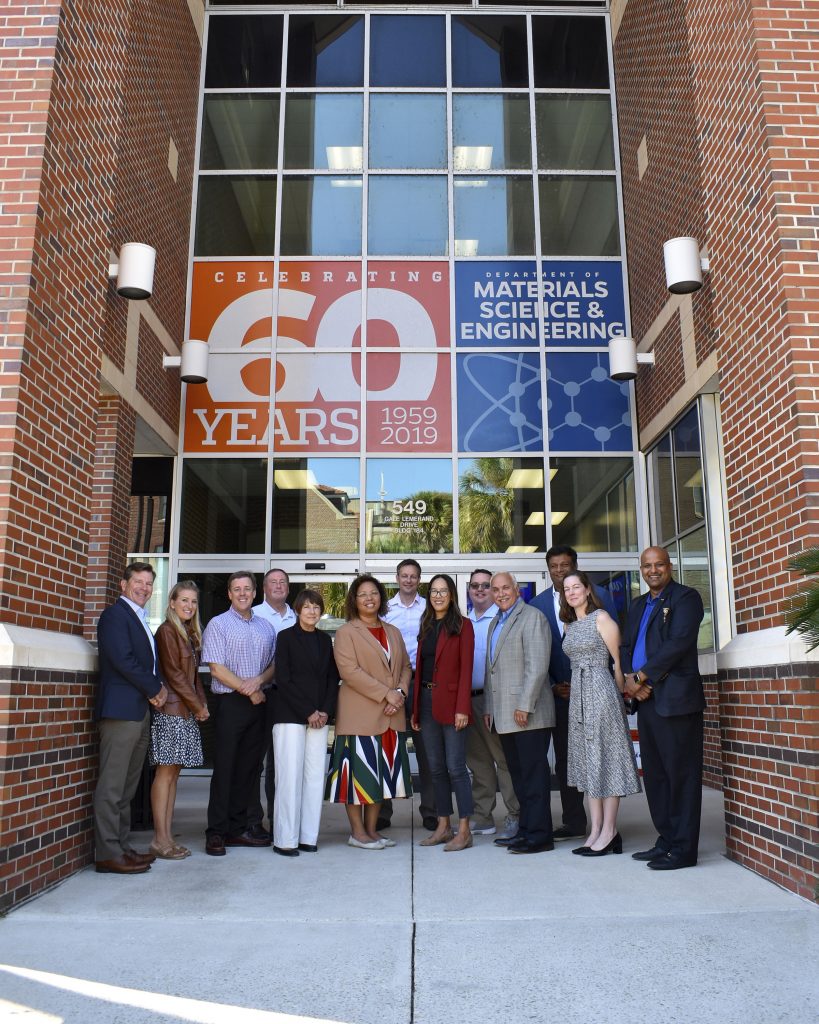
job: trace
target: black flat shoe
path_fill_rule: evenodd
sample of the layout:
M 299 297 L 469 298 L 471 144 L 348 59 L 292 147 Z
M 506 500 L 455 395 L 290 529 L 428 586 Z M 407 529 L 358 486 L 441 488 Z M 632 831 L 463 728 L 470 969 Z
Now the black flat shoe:
M 655 845 L 655 846 L 648 850 L 636 852 L 632 854 L 632 859 L 640 861 L 650 861 L 665 856 L 669 851 L 663 849 Z
M 310 853 L 317 853 L 318 849 L 317 845 L 299 843 L 298 848 L 299 851 Z
M 622 854 L 622 838 L 618 831 L 606 846 L 598 851 L 590 847 L 580 855 L 586 857 L 598 857 L 603 856 L 609 853 Z
M 282 848 L 274 845 L 273 848 L 274 853 L 287 857 L 295 857 L 299 856 L 299 850 L 295 848 Z
M 695 866 L 697 862 L 696 859 L 683 858 L 682 856 L 669 852 L 649 862 L 648 867 L 653 870 L 675 870 Z
M 590 849 L 591 851 L 591 847 L 585 845 L 572 849 L 572 854 L 579 855 L 585 855 Z

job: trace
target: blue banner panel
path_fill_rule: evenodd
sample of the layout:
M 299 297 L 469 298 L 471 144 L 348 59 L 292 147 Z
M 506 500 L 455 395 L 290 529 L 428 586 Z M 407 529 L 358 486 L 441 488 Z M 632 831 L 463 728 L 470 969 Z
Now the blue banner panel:
M 608 357 L 606 353 L 566 353 L 547 355 L 547 381 L 549 440 L 551 452 L 626 452 L 632 450 L 632 432 L 629 405 L 629 383 L 613 381 L 609 376 Z
M 513 347 L 535 347 L 539 344 L 538 329 L 538 285 L 535 261 L 481 261 L 455 264 L 456 344 L 460 346 Z
M 511 353 L 470 353 L 457 356 L 458 445 L 461 452 L 543 451 L 543 424 L 540 358 L 536 353 Z
M 600 261 L 552 261 L 543 263 L 541 287 L 543 306 L 543 341 L 546 346 L 606 346 L 610 337 L 625 335 L 625 307 L 622 263 L 618 262 Z

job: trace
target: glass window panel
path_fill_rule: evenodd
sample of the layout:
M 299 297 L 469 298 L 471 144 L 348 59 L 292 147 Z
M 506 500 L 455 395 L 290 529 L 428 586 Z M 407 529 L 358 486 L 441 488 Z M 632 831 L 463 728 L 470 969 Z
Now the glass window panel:
M 370 96 L 370 118 L 369 163 L 372 168 L 447 168 L 446 117 L 446 98 L 442 95 L 402 95 L 377 93 Z
M 454 183 L 455 233 L 455 256 L 498 255 L 533 255 L 535 247 L 533 196 L 531 178 L 522 178 L 494 176 L 487 178 L 456 177 Z
M 272 549 L 274 553 L 357 553 L 359 548 L 359 459 L 276 459 L 274 463 Z
M 132 460 L 130 509 L 128 532 L 128 551 L 135 553 L 166 553 L 171 551 L 170 540 L 171 503 L 173 491 L 174 459 L 158 457 L 137 457 Z
M 313 177 L 285 177 L 282 186 L 282 209 L 281 252 L 283 256 L 311 255 L 318 256 L 357 255 L 361 253 L 362 178 L 347 176 L 331 177 L 327 176 Z
M 620 252 L 616 187 L 615 179 L 606 177 L 550 177 L 542 176 L 539 181 L 541 235 L 544 255 L 616 256 Z
M 448 553 L 453 551 L 452 465 L 450 459 L 368 459 L 367 464 L 366 507 L 366 553 Z
M 459 488 L 460 548 L 461 552 L 490 553 L 531 553 L 545 551 L 544 463 L 542 459 L 498 458 L 459 459 Z
M 186 459 L 183 468 L 180 538 L 180 552 L 215 553 L 251 553 L 264 551 L 267 461 L 263 459 L 232 459 Z
M 610 101 L 607 96 L 566 96 L 540 95 L 536 98 L 536 118 L 538 166 L 544 168 L 603 170 L 614 169 L 613 133 Z
M 302 15 L 291 14 L 288 35 L 287 82 L 290 87 L 362 86 L 363 82 L 364 20 L 362 16 Z
M 650 454 L 650 458 L 653 492 L 653 536 L 662 543 L 668 542 L 676 533 L 675 523 L 670 434 L 665 434 Z
M 372 15 L 370 27 L 370 86 L 405 87 L 443 87 L 446 83 L 445 54 L 445 18 L 437 15 Z
M 608 66 L 608 52 L 604 17 L 581 17 L 568 15 L 533 17 L 532 26 L 534 74 L 536 88 L 609 88 Z
M 205 88 L 232 88 L 279 87 L 281 83 L 281 58 L 283 31 L 283 17 L 276 15 L 236 15 L 227 17 L 212 17 L 209 22 L 205 83 Z
M 195 248 L 195 256 L 261 256 L 274 254 L 276 183 L 275 177 L 235 176 L 200 176 L 198 191 Z
M 566 544 L 585 552 L 605 551 L 622 552 L 637 550 L 636 508 L 633 463 L 631 458 L 587 458 L 557 457 L 550 459 L 550 486 L 552 535 L 552 544 Z
M 698 650 L 712 650 L 714 646 L 714 639 L 711 584 L 707 540 L 705 526 L 680 539 L 679 546 L 681 561 L 681 582 L 697 590 L 702 598 L 704 607 L 704 617 L 699 629 L 698 642 Z
M 477 171 L 505 169 L 526 169 L 531 167 L 530 112 L 528 96 L 523 95 L 470 94 L 453 96 L 453 133 L 454 155 L 453 165 L 455 171 Z
M 551 353 L 547 355 L 547 378 L 549 446 L 552 450 L 579 451 L 629 451 L 633 448 L 628 382 L 614 381 L 609 377 L 608 353 Z
M 526 24 L 524 16 L 453 16 L 452 21 L 452 46 L 453 86 L 460 87 L 527 87 L 529 82 L 528 75 Z
M 471 353 L 457 356 L 457 378 L 459 450 L 465 452 L 525 451 L 543 450 L 543 425 L 540 359 L 536 354 L 510 353 Z
M 204 103 L 200 164 L 201 169 L 275 169 L 277 161 L 279 98 L 275 96 L 250 94 L 245 96 L 217 95 L 206 95 Z
M 363 166 L 363 96 L 356 94 L 320 94 L 291 96 L 286 99 L 285 117 L 284 168 L 303 169 L 313 168 L 339 171 L 360 171 Z
M 374 255 L 447 255 L 447 190 L 445 176 L 370 176 L 369 184 L 368 231 L 369 252 Z
M 700 447 L 698 412 L 696 404 L 673 429 L 674 461 L 678 523 L 678 531 L 682 532 L 705 521 L 705 502 Z

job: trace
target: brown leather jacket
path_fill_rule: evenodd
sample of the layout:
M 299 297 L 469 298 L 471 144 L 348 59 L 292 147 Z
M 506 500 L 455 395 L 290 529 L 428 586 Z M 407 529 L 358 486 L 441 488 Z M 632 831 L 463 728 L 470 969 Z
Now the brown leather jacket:
M 194 655 L 190 645 L 179 634 L 172 624 L 166 620 L 159 627 L 155 635 L 159 672 L 168 690 L 168 696 L 166 702 L 161 709 L 162 713 L 186 718 L 199 713 L 206 707 L 206 695 L 197 673 L 199 657 Z

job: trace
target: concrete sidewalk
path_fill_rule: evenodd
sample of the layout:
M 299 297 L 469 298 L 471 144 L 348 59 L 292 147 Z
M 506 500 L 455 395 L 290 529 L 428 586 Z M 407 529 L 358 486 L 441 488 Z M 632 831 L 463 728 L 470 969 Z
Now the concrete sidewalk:
M 455 856 L 419 846 L 418 816 L 406 802 L 395 802 L 394 848 L 374 853 L 347 848 L 344 808 L 325 807 L 319 853 L 286 860 L 267 850 L 230 849 L 225 859 L 204 856 L 202 832 L 207 779 L 182 779 L 176 820 L 180 837 L 195 853 L 183 862 L 158 862 L 142 877 L 105 876 L 89 869 L 0 921 L 0 1021 L 82 1024 L 156 1024 L 177 1021 L 260 1024 L 325 1020 L 347 1024 L 442 1024 L 446 1022 L 681 1022 L 700 1024 L 809 1024 L 816 1019 L 819 918 L 816 908 L 723 858 L 721 793 L 705 791 L 701 862 L 695 869 L 654 873 L 628 855 L 654 841 L 643 795 L 625 800 L 620 818 L 625 854 L 591 861 L 570 855 L 571 842 L 539 856 L 514 857 L 493 846 L 491 837 L 476 837 L 474 848 Z M 147 837 L 139 835 L 136 846 L 147 848 Z

